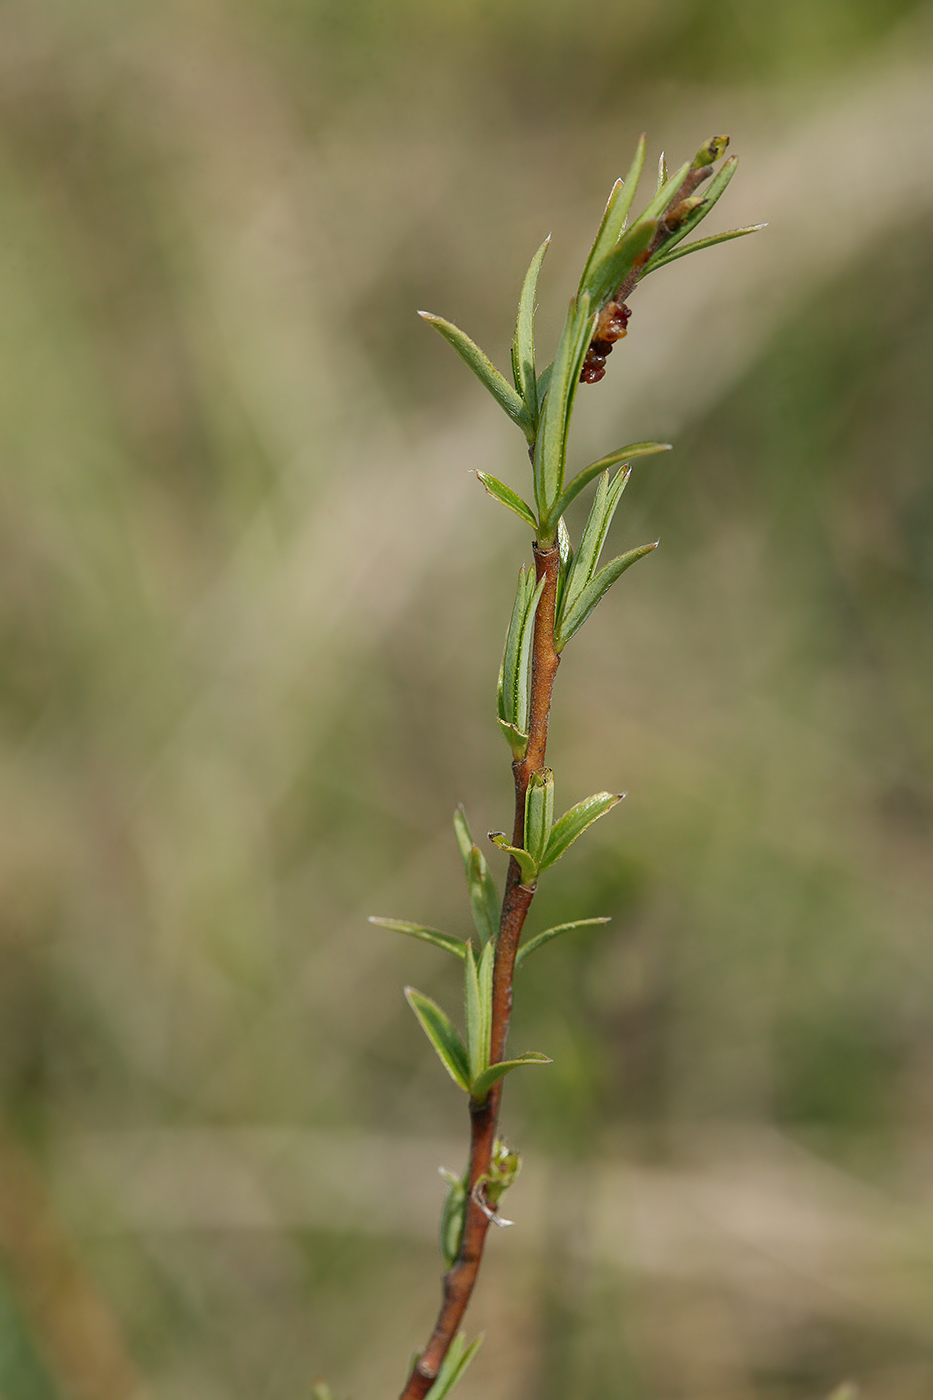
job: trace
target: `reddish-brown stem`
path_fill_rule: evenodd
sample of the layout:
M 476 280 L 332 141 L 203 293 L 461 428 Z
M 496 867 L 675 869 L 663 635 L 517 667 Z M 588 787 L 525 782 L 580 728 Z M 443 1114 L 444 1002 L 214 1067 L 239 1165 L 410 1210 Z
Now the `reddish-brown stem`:
M 626 279 L 616 291 L 613 298 L 619 304 L 624 303 L 634 290 L 644 270 L 646 264 L 665 242 L 673 230 L 665 222 L 668 214 L 712 174 L 713 166 L 709 165 L 689 171 L 669 201 L 664 212 L 659 221 L 657 229 L 651 242 L 643 252 L 637 256 Z
M 401 1400 L 422 1400 L 427 1395 L 463 1319 L 476 1282 L 490 1220 L 476 1199 L 489 1170 L 497 1128 L 502 1087 L 501 1080 L 482 1103 L 470 1102 L 471 1135 L 465 1224 L 459 1254 L 442 1281 L 442 1302 L 435 1327 L 402 1392 Z M 536 614 L 533 643 L 528 746 L 524 758 L 513 763 L 515 798 L 513 846 L 523 846 L 525 797 L 531 774 L 544 766 L 552 690 L 560 658 L 553 645 L 559 562 L 559 548 L 541 549 L 534 547 L 537 580 L 546 579 Z M 495 1063 L 505 1058 L 512 1003 L 512 982 L 520 935 L 536 889 L 523 885 L 519 868 L 513 857 L 507 873 L 493 975 L 490 1062 Z

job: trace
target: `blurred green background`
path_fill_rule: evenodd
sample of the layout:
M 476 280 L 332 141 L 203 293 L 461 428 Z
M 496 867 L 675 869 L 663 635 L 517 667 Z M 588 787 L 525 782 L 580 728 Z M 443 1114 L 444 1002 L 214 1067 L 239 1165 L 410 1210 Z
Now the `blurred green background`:
M 339 1400 L 393 1396 L 437 1308 L 439 1164 L 460 1169 L 466 1115 L 402 1000 L 403 982 L 453 1001 L 457 979 L 438 953 L 365 924 L 371 911 L 464 931 L 467 913 L 449 815 L 462 799 L 477 831 L 509 825 L 509 758 L 494 725 L 495 670 L 526 532 L 477 487 L 475 467 L 524 487 L 523 441 L 413 309 L 454 318 L 504 366 L 521 275 L 544 233 L 555 235 L 540 285 L 540 338 L 551 345 L 606 196 L 642 129 L 677 163 L 715 131 L 731 131 L 741 169 L 706 229 L 768 219 L 768 232 L 678 263 L 645 284 L 602 386 L 580 393 L 575 464 L 642 437 L 673 438 L 677 451 L 638 466 L 613 531 L 620 549 L 660 535 L 663 547 L 622 582 L 565 654 L 550 747 L 564 806 L 603 786 L 629 794 L 543 885 L 532 926 L 609 913 L 613 924 L 556 945 L 522 972 L 512 1044 L 551 1053 L 555 1066 L 508 1082 L 504 1128 L 527 1162 L 508 1203 L 518 1227 L 492 1239 L 470 1326 L 489 1336 L 460 1393 L 468 1400 L 817 1400 L 849 1377 L 865 1400 L 920 1400 L 933 1393 L 933 724 L 933 397 L 933 14 L 912 0 L 590 0 L 175 0 L 1 0 L 0 107 L 0 764 L 0 1395 L 5 1400 L 294 1400 L 325 1375 Z

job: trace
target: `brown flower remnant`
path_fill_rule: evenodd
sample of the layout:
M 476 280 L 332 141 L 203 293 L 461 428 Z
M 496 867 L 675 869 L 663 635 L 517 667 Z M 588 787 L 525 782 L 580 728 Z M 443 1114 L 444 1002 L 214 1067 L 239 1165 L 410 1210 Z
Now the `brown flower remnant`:
M 580 375 L 581 383 L 596 383 L 604 377 L 606 360 L 612 349 L 613 344 L 627 334 L 627 327 L 631 314 L 630 307 L 614 299 L 606 303 L 598 318 L 593 338 L 589 344 Z

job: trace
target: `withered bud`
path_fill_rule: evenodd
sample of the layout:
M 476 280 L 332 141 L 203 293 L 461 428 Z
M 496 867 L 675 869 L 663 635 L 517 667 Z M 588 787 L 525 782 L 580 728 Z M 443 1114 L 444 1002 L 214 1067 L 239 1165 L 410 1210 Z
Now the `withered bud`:
M 662 223 L 666 231 L 672 232 L 680 227 L 694 211 L 701 207 L 705 202 L 703 196 L 695 195 L 682 200 L 667 211 L 663 217 Z
M 721 157 L 728 145 L 730 139 L 728 135 L 719 135 L 710 138 L 699 150 L 692 163 L 691 169 L 696 170 L 704 166 L 711 165 Z

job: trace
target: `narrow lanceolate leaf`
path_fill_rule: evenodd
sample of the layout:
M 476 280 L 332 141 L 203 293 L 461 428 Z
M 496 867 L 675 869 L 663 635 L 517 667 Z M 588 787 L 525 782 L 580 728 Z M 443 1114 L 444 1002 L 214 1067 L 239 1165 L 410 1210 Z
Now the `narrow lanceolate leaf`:
M 522 884 L 528 887 L 534 885 L 538 872 L 538 867 L 529 853 L 523 849 L 517 848 L 509 843 L 505 833 L 499 832 L 489 832 L 489 839 L 503 851 L 515 858 L 521 873 Z
M 470 862 L 466 873 L 472 914 L 475 927 L 482 942 L 486 942 L 494 938 L 498 929 L 500 910 L 498 893 L 486 860 L 479 848 L 474 846 L 471 853 Z
M 439 316 L 420 310 L 419 315 L 436 329 L 456 351 L 511 419 L 522 428 L 529 440 L 533 440 L 533 428 L 532 421 L 521 397 L 496 368 L 482 350 L 459 328 Z
M 463 1333 L 457 1335 L 439 1369 L 436 1379 L 424 1400 L 446 1400 L 472 1360 L 482 1343 L 484 1334 L 480 1334 L 468 1347 Z
M 405 995 L 413 1011 L 444 1066 L 452 1078 L 462 1089 L 469 1092 L 471 1079 L 467 1052 L 459 1035 L 444 1011 L 431 999 L 410 987 L 405 987 Z
M 550 241 L 550 234 L 540 246 L 532 259 L 522 287 L 512 348 L 512 363 L 515 386 L 523 401 L 533 424 L 537 422 L 537 389 L 533 326 L 537 282 L 540 269 Z
M 454 811 L 453 820 L 455 835 L 462 860 L 466 869 L 474 843 L 467 820 L 465 810 L 461 803 Z
M 656 186 L 656 193 L 658 193 L 669 178 L 669 174 L 664 151 L 659 158 L 657 179 Z
M 738 159 L 735 155 L 724 162 L 705 189 L 701 205 L 692 212 L 676 230 L 667 237 L 658 252 L 654 254 L 646 267 L 646 273 L 653 270 L 672 248 L 689 234 L 709 213 L 724 191 L 736 170 Z
M 639 217 L 638 223 L 650 223 L 659 217 L 680 188 L 691 167 L 691 162 L 687 161 L 673 175 L 668 177 L 657 192 L 654 198 Z
M 477 932 L 483 942 L 493 937 L 498 929 L 500 914 L 500 903 L 496 885 L 483 854 L 473 841 L 463 808 L 459 805 L 454 814 L 454 828 L 464 867 L 472 915 Z
M 540 415 L 533 465 L 536 502 L 541 522 L 539 541 L 545 547 L 551 544 L 556 533 L 556 517 L 552 512 L 562 493 L 567 431 L 579 379 L 580 368 L 595 325 L 595 313 L 591 315 L 589 298 L 584 292 L 579 298 L 571 300 Z
M 532 937 L 518 949 L 515 962 L 516 969 L 529 955 L 557 937 L 580 928 L 603 925 L 611 921 L 608 917 L 604 916 L 573 921 L 550 928 Z
M 378 926 L 398 932 L 432 944 L 452 954 L 460 959 L 464 959 L 467 945 L 461 940 L 449 934 L 424 926 L 404 921 L 370 915 L 368 921 Z
M 467 1038 L 467 1054 L 472 1083 L 489 1065 L 492 1006 L 492 978 L 494 954 L 494 946 L 491 940 L 486 944 L 477 967 L 471 948 L 467 949 L 465 972 L 465 999 Z
M 591 274 L 613 250 L 621 237 L 627 216 L 634 199 L 645 158 L 647 140 L 644 133 L 639 140 L 631 166 L 624 180 L 617 180 L 610 194 L 602 220 L 582 274 L 579 291 L 589 293 L 595 305 L 597 299 L 593 295 L 593 288 L 590 283 Z
M 535 583 L 530 569 L 528 575 L 528 598 L 521 627 L 515 673 L 512 682 L 514 701 L 514 723 L 526 735 L 529 729 L 531 657 L 536 614 L 546 579 L 545 574 Z
M 625 794 L 613 794 L 601 791 L 577 804 L 561 817 L 554 825 L 546 853 L 541 868 L 546 868 L 555 863 L 579 835 L 621 801 Z
M 604 472 L 600 481 L 563 595 L 561 615 L 558 619 L 558 631 L 564 616 L 572 612 L 575 604 L 595 575 L 599 559 L 608 530 L 619 501 L 631 474 L 631 467 L 624 467 L 611 479 L 608 471 Z
M 470 1091 L 472 1099 L 476 1102 L 482 1102 L 495 1084 L 509 1072 L 525 1065 L 540 1065 L 552 1063 L 550 1058 L 539 1052 L 529 1052 L 519 1057 L 491 1065 L 473 1083 Z
M 613 560 L 597 573 L 582 591 L 571 608 L 566 610 L 558 628 L 555 629 L 555 648 L 559 653 L 569 640 L 580 628 L 614 582 L 633 564 L 653 551 L 660 542 L 656 541 L 629 551 Z
M 657 225 L 656 218 L 648 220 L 643 214 L 623 236 L 616 247 L 591 274 L 589 280 L 592 305 L 599 308 L 612 296 L 625 281 L 631 271 L 654 237 Z
M 488 493 L 516 514 L 533 529 L 537 529 L 537 520 L 531 507 L 509 487 L 494 477 L 486 473 L 477 471 L 476 475 Z
M 501 721 L 519 728 L 517 710 L 517 671 L 523 629 L 528 604 L 533 586 L 531 572 L 523 566 L 519 570 L 516 593 L 507 630 L 498 682 L 498 714 Z
M 629 275 L 642 260 L 657 231 L 660 216 L 681 185 L 690 167 L 688 162 L 666 180 L 650 203 L 615 248 L 594 271 L 589 283 L 593 306 L 601 306 L 625 282 Z
M 561 516 L 573 500 L 596 476 L 620 463 L 628 463 L 636 458 L 671 450 L 672 445 L 668 443 L 646 442 L 629 445 L 612 452 L 584 469 L 574 478 L 564 492 L 559 503 Z
M 519 570 L 518 584 L 505 644 L 498 685 L 498 717 L 503 726 L 513 727 L 517 733 L 517 740 L 512 737 L 509 729 L 503 729 L 518 757 L 524 756 L 528 733 L 530 665 L 536 611 L 544 586 L 544 575 L 536 584 L 532 570 Z
M 477 971 L 481 1018 L 481 1038 L 480 1042 L 481 1052 L 477 1059 L 484 1070 L 489 1065 L 492 1025 L 492 996 L 495 948 L 494 940 L 490 940 L 484 948 L 480 958 Z
M 762 230 L 768 226 L 764 223 L 731 230 L 696 241 L 685 246 L 681 246 L 665 256 L 661 256 L 651 262 L 650 271 L 663 266 L 691 253 Z
M 466 1045 L 471 1085 L 484 1068 L 482 1048 L 480 996 L 477 967 L 471 946 L 467 951 L 465 962 L 465 999 Z

